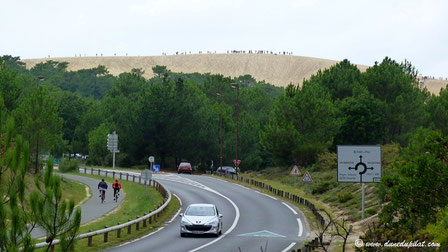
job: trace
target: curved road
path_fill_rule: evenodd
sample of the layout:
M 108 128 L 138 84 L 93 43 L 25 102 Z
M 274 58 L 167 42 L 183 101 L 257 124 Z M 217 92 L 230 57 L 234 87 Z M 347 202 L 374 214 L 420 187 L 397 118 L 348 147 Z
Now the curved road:
M 99 180 L 81 176 L 59 173 L 57 175 L 82 183 L 88 186 L 92 195 L 92 197 L 81 205 L 81 224 L 84 224 L 99 218 L 104 215 L 110 212 L 120 205 L 126 194 L 123 190 L 120 190 L 120 196 L 117 203 L 113 199 L 113 193 L 112 184 L 108 182 L 108 189 L 106 192 L 106 199 L 104 203 L 101 203 L 99 196 L 98 187 Z M 35 228 L 31 233 L 33 238 L 39 238 L 45 236 L 45 231 L 39 228 Z
M 179 232 L 180 218 L 178 217 L 161 229 L 146 236 L 136 240 L 108 250 L 109 251 L 191 251 L 233 251 L 237 252 L 260 251 L 260 246 L 264 250 L 267 242 L 267 251 L 289 251 L 300 246 L 302 242 L 306 240 L 309 235 L 309 231 L 302 213 L 295 208 L 283 201 L 236 184 L 206 176 L 167 174 L 158 174 L 152 176 L 180 198 L 182 202 L 182 212 L 191 203 L 211 203 L 216 205 L 223 216 L 223 234 L 219 237 L 208 237 L 198 236 L 181 238 Z

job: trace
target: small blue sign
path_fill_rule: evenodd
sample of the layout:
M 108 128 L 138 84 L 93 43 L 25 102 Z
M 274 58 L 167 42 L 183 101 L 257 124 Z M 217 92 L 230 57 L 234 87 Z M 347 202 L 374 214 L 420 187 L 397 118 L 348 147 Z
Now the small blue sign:
M 160 172 L 160 165 L 156 165 L 158 164 L 154 165 L 153 166 L 153 172 L 157 173 Z

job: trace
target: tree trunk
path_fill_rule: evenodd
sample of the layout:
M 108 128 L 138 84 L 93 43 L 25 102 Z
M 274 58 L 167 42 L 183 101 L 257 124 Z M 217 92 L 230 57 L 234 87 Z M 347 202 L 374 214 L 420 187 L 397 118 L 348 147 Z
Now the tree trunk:
M 38 136 L 36 144 L 36 160 L 35 169 L 35 173 L 36 175 L 39 171 L 39 156 L 38 158 L 39 154 L 39 136 Z

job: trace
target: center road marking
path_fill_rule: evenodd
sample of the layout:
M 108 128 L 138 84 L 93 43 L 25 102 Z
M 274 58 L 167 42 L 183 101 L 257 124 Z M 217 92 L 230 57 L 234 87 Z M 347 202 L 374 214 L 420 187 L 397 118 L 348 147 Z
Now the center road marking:
M 294 209 L 284 202 L 281 203 L 283 204 L 287 207 L 296 215 L 297 215 L 297 213 Z
M 282 251 L 282 252 L 286 252 L 290 251 L 291 248 L 297 244 L 294 242 L 292 243 L 288 246 L 288 247 L 283 250 Z
M 301 220 L 298 218 L 297 218 L 299 229 L 299 231 L 298 236 L 301 237 L 303 232 L 303 229 Z

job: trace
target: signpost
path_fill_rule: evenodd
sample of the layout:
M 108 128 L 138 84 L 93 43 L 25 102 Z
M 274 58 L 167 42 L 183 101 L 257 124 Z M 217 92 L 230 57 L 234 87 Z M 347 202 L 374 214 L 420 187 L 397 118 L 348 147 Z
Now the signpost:
M 146 174 L 149 178 L 150 181 L 152 179 L 153 165 L 155 158 L 154 160 L 154 156 L 150 156 L 149 155 L 148 160 L 150 163 L 149 169 L 146 169 L 144 170 L 147 174 Z M 147 191 L 147 184 L 149 183 L 146 183 L 146 193 Z M 142 170 L 142 176 L 144 175 Z M 147 175 L 148 173 L 150 174 L 148 175 Z
M 338 159 L 338 182 L 361 183 L 362 189 L 362 219 L 364 219 L 365 213 L 365 188 L 364 183 L 380 183 L 382 173 L 381 164 L 381 146 L 345 146 L 337 145 Z
M 308 194 L 308 183 L 311 183 L 312 181 L 312 179 L 308 171 L 307 170 L 302 179 L 302 183 L 303 181 L 305 184 L 305 194 Z
M 240 166 L 239 165 L 241 161 L 242 160 L 233 160 L 234 165 L 236 168 Z
M 147 169 L 145 169 L 141 171 L 141 176 L 145 182 L 145 187 L 147 193 L 147 187 L 149 183 L 149 182 L 152 178 L 152 174 L 151 170 Z
M 115 169 L 115 153 L 119 152 L 118 147 L 118 136 L 114 130 L 113 134 L 108 134 L 107 139 L 107 149 L 113 153 L 113 169 Z
M 294 186 L 296 186 L 296 180 L 297 176 L 300 176 L 301 174 L 301 173 L 297 165 L 294 165 L 290 173 L 290 175 L 293 175 L 294 177 Z

